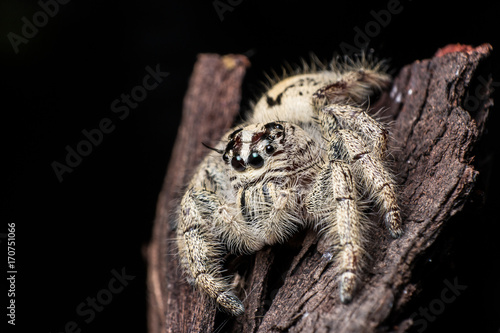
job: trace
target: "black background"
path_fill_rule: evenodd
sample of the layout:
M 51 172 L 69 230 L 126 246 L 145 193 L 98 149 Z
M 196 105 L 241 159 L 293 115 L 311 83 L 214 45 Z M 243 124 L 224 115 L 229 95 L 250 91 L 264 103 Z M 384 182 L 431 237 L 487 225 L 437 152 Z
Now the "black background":
M 284 61 L 296 63 L 313 52 L 321 59 L 330 59 L 342 42 L 355 46 L 355 26 L 362 30 L 374 19 L 370 12 L 385 9 L 390 1 L 344 2 L 332 6 L 333 1 L 233 1 L 232 9 L 219 16 L 212 2 L 151 1 L 133 2 L 73 1 L 59 6 L 59 10 L 16 54 L 6 35 L 10 32 L 20 35 L 24 16 L 30 21 L 41 8 L 37 1 L 2 1 L 0 6 L 1 98 L 3 166 L 2 188 L 7 196 L 2 202 L 2 233 L 6 232 L 8 223 L 16 223 L 16 266 L 18 271 L 16 285 L 16 330 L 29 327 L 41 332 L 62 332 L 67 322 L 75 321 L 83 332 L 125 331 L 146 332 L 146 266 L 142 253 L 150 238 L 156 203 L 176 133 L 189 76 L 198 52 L 247 53 L 252 64 L 244 83 L 244 106 L 254 97 L 265 72 L 279 70 Z M 497 202 L 498 170 L 497 128 L 499 121 L 494 108 L 482 146 L 481 175 L 475 198 L 486 202 L 480 209 L 468 207 L 460 216 L 452 219 L 450 227 L 430 253 L 424 276 L 423 293 L 403 315 L 410 315 L 441 296 L 445 279 L 467 285 L 467 289 L 434 320 L 428 322 L 427 332 L 450 331 L 475 327 L 484 332 L 498 332 L 498 322 L 500 290 L 496 267 L 499 261 Z M 391 15 L 391 22 L 369 40 L 378 57 L 389 59 L 395 74 L 403 65 L 432 56 L 438 48 L 450 43 L 478 45 L 487 42 L 498 47 L 497 11 L 484 1 L 446 4 L 401 0 L 401 13 Z M 84 138 L 82 131 L 96 129 L 103 118 L 111 118 L 115 127 L 88 156 L 59 182 L 51 165 L 55 161 L 64 163 L 67 144 L 74 149 Z M 111 110 L 111 102 L 143 82 L 146 65 L 170 74 L 122 121 Z M 77 306 L 107 288 L 114 269 L 136 277 L 88 323 L 76 311 Z M 492 70 L 499 82 L 498 55 L 494 53 Z M 7 306 L 6 285 L 0 289 L 2 310 Z M 1 254 L 2 272 L 7 254 Z M 2 252 L 6 253 L 6 242 L 2 240 Z M 2 312 L 2 323 L 8 321 Z

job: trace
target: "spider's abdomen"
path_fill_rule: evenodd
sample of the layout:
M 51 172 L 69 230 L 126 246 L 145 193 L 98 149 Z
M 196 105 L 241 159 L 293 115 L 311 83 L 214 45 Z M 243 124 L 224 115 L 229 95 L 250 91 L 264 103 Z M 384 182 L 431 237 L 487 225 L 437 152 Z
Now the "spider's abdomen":
M 321 72 L 305 74 L 293 76 L 283 80 L 274 86 L 261 97 L 255 106 L 250 123 L 265 123 L 277 119 L 294 123 L 299 125 L 311 123 L 311 119 L 314 115 L 314 107 L 312 104 L 312 96 L 319 88 L 337 81 L 339 78 L 338 72 L 325 71 Z

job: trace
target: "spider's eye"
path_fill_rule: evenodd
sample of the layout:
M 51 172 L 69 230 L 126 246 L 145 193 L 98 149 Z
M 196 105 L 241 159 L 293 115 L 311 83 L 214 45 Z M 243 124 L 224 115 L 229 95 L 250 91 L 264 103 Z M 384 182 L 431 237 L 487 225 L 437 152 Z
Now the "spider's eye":
M 232 166 L 235 170 L 240 172 L 245 170 L 246 168 L 246 167 L 242 158 L 240 157 L 242 156 L 237 155 L 232 158 L 231 163 Z
M 253 167 L 255 168 L 259 168 L 263 166 L 264 162 L 263 158 L 256 152 L 252 152 L 249 157 L 248 159 L 248 163 Z
M 229 160 L 229 158 L 227 154 L 228 153 L 224 153 L 222 157 L 225 162 L 227 163 Z
M 275 149 L 272 145 L 268 145 L 265 147 L 266 153 L 270 155 L 274 153 Z
M 273 129 L 274 129 L 278 130 L 283 131 L 284 129 L 283 125 L 275 122 L 270 122 L 265 125 L 266 130 L 269 131 Z

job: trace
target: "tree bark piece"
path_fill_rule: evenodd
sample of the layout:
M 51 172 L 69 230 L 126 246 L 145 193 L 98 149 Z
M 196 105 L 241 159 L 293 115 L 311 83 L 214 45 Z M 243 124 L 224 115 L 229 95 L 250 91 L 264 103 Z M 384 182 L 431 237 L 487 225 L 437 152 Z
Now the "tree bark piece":
M 240 81 L 247 63 L 239 58 L 236 67 L 229 71 L 219 64 L 202 62 L 203 58 L 216 56 L 201 56 L 192 77 L 188 94 L 185 101 L 184 116 L 162 193 L 160 195 L 152 242 L 148 248 L 150 303 L 149 315 L 150 332 L 216 332 L 364 332 L 404 330 L 412 324 L 411 319 L 395 319 L 412 297 L 416 289 L 412 278 L 419 268 L 419 259 L 434 242 L 450 218 L 462 209 L 474 185 L 477 172 L 473 165 L 473 147 L 481 136 L 492 103 L 488 75 L 481 76 L 478 68 L 488 58 L 491 48 L 488 44 L 476 48 L 460 45 L 451 45 L 439 50 L 433 58 L 419 61 L 404 67 L 396 77 L 391 88 L 380 99 L 373 109 L 384 109 L 384 116 L 393 119 L 390 146 L 400 186 L 400 198 L 404 217 L 405 235 L 394 241 L 379 221 L 379 217 L 373 217 L 372 242 L 368 250 L 372 258 L 369 268 L 363 275 L 360 289 L 350 304 L 345 305 L 339 302 L 336 271 L 330 260 L 335 254 L 329 252 L 314 231 L 304 231 L 285 244 L 264 249 L 253 256 L 245 256 L 242 264 L 235 260 L 228 260 L 228 269 L 239 273 L 240 296 L 244 301 L 246 312 L 242 317 L 232 318 L 215 312 L 213 304 L 203 299 L 184 282 L 178 268 L 175 254 L 174 233 L 169 227 L 169 220 L 176 207 L 167 204 L 173 199 L 173 192 L 187 181 L 186 165 L 195 166 L 202 153 L 199 142 L 216 140 L 225 126 L 229 126 L 236 111 L 226 113 L 218 131 L 208 137 L 210 122 L 200 121 L 199 117 L 210 117 L 209 112 L 222 119 L 220 111 L 230 104 L 235 108 L 240 97 L 239 83 L 233 81 L 231 88 L 224 84 L 230 81 L 220 81 L 221 86 L 208 86 L 199 76 L 206 72 L 222 71 L 222 77 L 235 75 Z M 205 94 L 209 94 L 215 103 L 228 103 L 201 109 L 200 105 L 207 105 Z M 186 128 L 197 135 L 186 134 Z M 231 103 L 226 102 L 232 96 Z

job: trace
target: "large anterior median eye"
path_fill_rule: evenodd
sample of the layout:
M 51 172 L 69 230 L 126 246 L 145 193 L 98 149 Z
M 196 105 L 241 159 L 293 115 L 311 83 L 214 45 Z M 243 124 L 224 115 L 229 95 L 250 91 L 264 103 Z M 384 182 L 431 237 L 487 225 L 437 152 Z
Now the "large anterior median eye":
M 245 164 L 241 156 L 237 155 L 232 158 L 231 163 L 232 167 L 237 171 L 244 171 L 246 168 Z
M 259 168 L 263 166 L 264 162 L 263 158 L 256 152 L 252 152 L 249 157 L 248 160 L 248 164 L 255 168 Z

